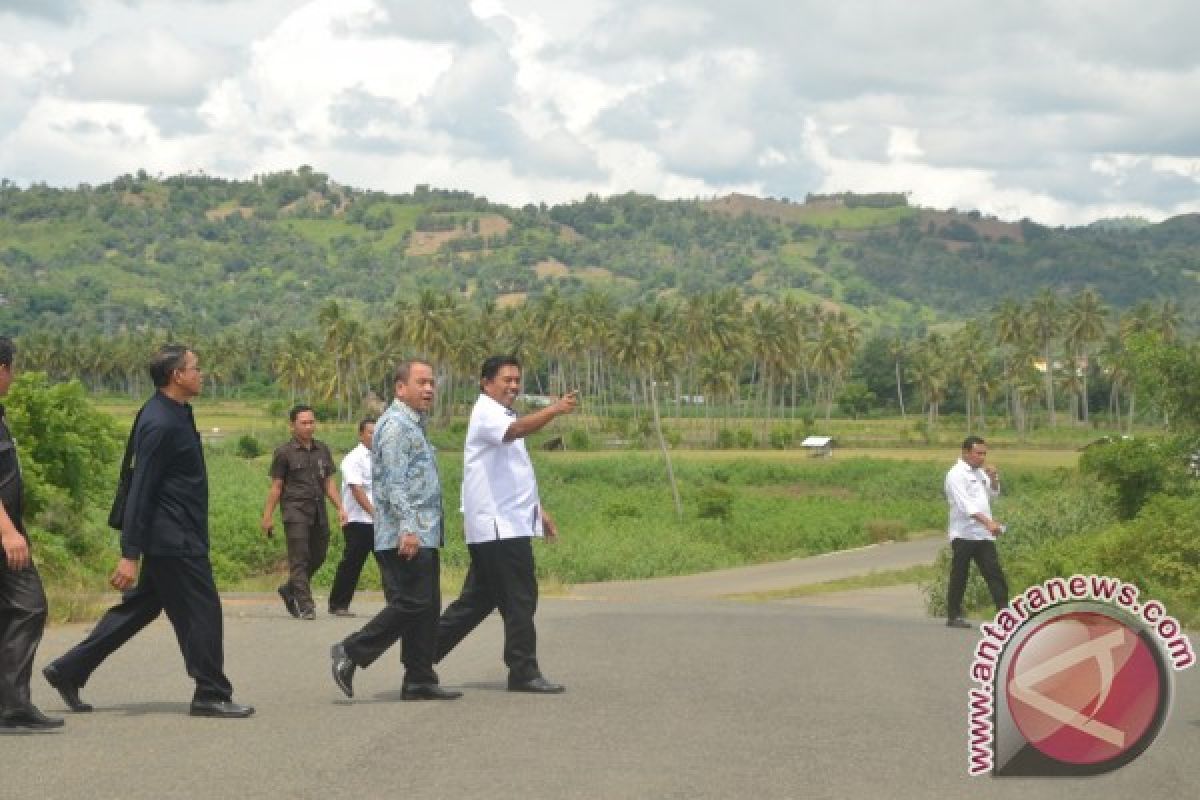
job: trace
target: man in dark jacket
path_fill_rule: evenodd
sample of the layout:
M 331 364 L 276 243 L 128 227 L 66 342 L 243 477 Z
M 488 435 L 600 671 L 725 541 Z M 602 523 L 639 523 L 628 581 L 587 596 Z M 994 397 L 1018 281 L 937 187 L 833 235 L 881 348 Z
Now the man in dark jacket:
M 202 446 L 189 401 L 201 392 L 203 380 L 196 355 L 184 346 L 166 345 L 150 363 L 150 373 L 158 392 L 140 409 L 133 434 L 134 461 L 121 534 L 121 557 L 109 583 L 124 593 L 121 602 L 109 610 L 85 640 L 42 671 L 73 712 L 91 711 L 91 706 L 81 701 L 79 690 L 103 660 L 165 611 L 176 633 L 188 673 L 197 683 L 190 710 L 192 715 L 229 718 L 250 716 L 255 709 L 232 702 L 232 688 L 223 671 L 222 612 L 209 558 L 207 475 Z
M 23 525 L 22 512 L 23 485 L 14 441 L 6 423 L 4 406 L 0 404 L 0 733 L 21 733 L 51 731 L 64 725 L 62 719 L 46 717 L 31 703 L 30 680 L 35 653 L 42 636 L 47 615 L 47 603 L 39 575 L 32 561 L 29 541 Z M 14 350 L 12 340 L 0 336 L 0 398 L 6 394 L 12 382 Z

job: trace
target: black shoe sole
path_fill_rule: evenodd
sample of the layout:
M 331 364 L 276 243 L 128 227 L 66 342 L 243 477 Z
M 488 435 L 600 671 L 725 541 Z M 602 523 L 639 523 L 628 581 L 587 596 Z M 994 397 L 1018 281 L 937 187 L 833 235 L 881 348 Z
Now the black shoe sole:
M 343 646 L 339 644 L 335 644 L 331 649 L 331 654 L 332 664 L 331 669 L 334 682 L 347 698 L 353 698 L 353 689 L 352 682 L 344 681 L 339 672 L 339 663 L 344 659 L 348 659 Z
M 0 735 L 29 735 L 57 733 L 63 731 L 63 726 L 52 727 L 0 726 Z

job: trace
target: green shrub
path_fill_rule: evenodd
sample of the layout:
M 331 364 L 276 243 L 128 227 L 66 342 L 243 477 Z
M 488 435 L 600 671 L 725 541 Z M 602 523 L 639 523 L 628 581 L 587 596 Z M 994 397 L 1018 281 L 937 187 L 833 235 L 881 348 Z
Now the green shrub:
M 256 458 L 262 454 L 262 447 L 258 439 L 254 436 L 250 434 L 245 434 L 238 438 L 236 449 L 236 454 L 241 457 L 247 459 L 251 459 Z
M 716 438 L 716 446 L 720 449 L 732 449 L 735 445 L 735 436 L 733 431 L 727 428 L 722 428 L 718 430 Z
M 869 539 L 873 543 L 878 543 L 890 541 L 907 541 L 907 527 L 903 521 L 891 519 L 873 519 L 868 521 L 863 525 Z
M 1080 459 L 1080 471 L 1094 476 L 1115 489 L 1118 514 L 1124 519 L 1131 519 L 1136 515 L 1152 494 L 1168 490 L 1186 481 L 1185 443 L 1177 440 L 1150 439 L 1138 438 L 1103 442 L 1087 448 Z
M 728 521 L 733 517 L 734 493 L 728 487 L 717 485 L 711 485 L 704 488 L 699 494 L 696 500 L 696 513 L 699 518 Z
M 592 449 L 592 443 L 590 435 L 586 430 L 577 428 L 570 431 L 567 436 L 567 446 L 569 450 L 584 451 Z
M 769 442 L 772 448 L 780 450 L 787 449 L 793 444 L 794 438 L 794 434 L 792 430 L 787 428 L 776 428 L 769 434 Z
M 1146 503 L 1135 519 L 1113 526 L 1097 539 L 1093 548 L 1095 571 L 1137 584 L 1146 597 L 1163 601 L 1169 612 L 1191 622 L 1200 620 L 1200 538 L 1197 534 L 1196 519 L 1200 512 L 1200 496 L 1194 495 L 1189 497 L 1155 496 Z
M 738 449 L 751 449 L 755 447 L 754 433 L 749 429 L 743 428 L 739 428 L 735 434 Z
M 641 509 L 633 503 L 619 502 L 607 504 L 604 510 L 604 515 L 607 519 L 612 520 L 623 518 L 641 518 L 642 514 Z

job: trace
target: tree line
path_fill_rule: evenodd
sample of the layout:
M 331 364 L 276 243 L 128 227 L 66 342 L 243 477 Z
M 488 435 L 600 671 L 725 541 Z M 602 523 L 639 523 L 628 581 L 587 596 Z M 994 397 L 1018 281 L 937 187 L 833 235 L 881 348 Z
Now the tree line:
M 1001 423 L 1024 433 L 1035 419 L 1048 426 L 1087 423 L 1097 411 L 1129 428 L 1138 417 L 1137 363 L 1130 337 L 1149 333 L 1170 344 L 1178 340 L 1182 314 L 1174 301 L 1147 302 L 1118 315 L 1090 288 L 1068 297 L 1044 289 L 1026 303 L 1007 298 L 987 314 L 911 336 L 882 330 L 867 332 L 848 313 L 826 304 L 749 299 L 738 287 L 623 305 L 598 288 L 571 297 L 551 290 L 519 306 L 500 309 L 494 302 L 466 303 L 454 292 L 426 289 L 380 316 L 345 300 L 326 300 L 309 329 L 290 330 L 277 339 L 236 331 L 208 335 L 192 330 L 126 332 L 110 337 L 90 337 L 75 330 L 31 333 L 20 342 L 25 368 L 45 371 L 55 380 L 79 379 L 93 391 L 142 395 L 150 390 L 143 366 L 146 354 L 167 339 L 183 340 L 201 353 L 210 395 L 267 397 L 316 403 L 343 421 L 363 412 L 368 396 L 388 397 L 394 361 L 409 354 L 427 357 L 436 365 L 441 390 L 434 418 L 445 421 L 474 399 L 479 363 L 495 352 L 516 354 L 526 366 L 526 393 L 548 395 L 580 389 L 592 418 L 647 420 L 657 413 L 702 418 L 702 440 L 710 444 L 736 419 L 750 420 L 764 439 L 773 426 L 837 413 L 920 413 L 928 426 L 935 426 L 948 403 L 964 413 L 968 430 Z M 1097 386 L 1106 390 L 1103 404 L 1097 401 Z

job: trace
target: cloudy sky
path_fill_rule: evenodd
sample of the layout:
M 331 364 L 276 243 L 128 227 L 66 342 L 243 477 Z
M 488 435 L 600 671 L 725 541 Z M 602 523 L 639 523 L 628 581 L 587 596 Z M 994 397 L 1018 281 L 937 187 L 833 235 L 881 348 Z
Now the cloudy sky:
M 1200 4 L 1180 0 L 438 0 L 0 0 L 0 178 L 65 186 L 102 182 L 139 168 L 166 175 L 192 171 L 237 178 L 309 164 L 343 184 L 402 193 L 419 183 L 471 191 L 505 203 L 555 202 L 630 191 L 685 198 L 739 192 L 797 199 L 812 191 L 910 191 L 913 203 L 1072 226 L 1107 216 L 1138 215 L 1157 220 L 1200 207 Z

